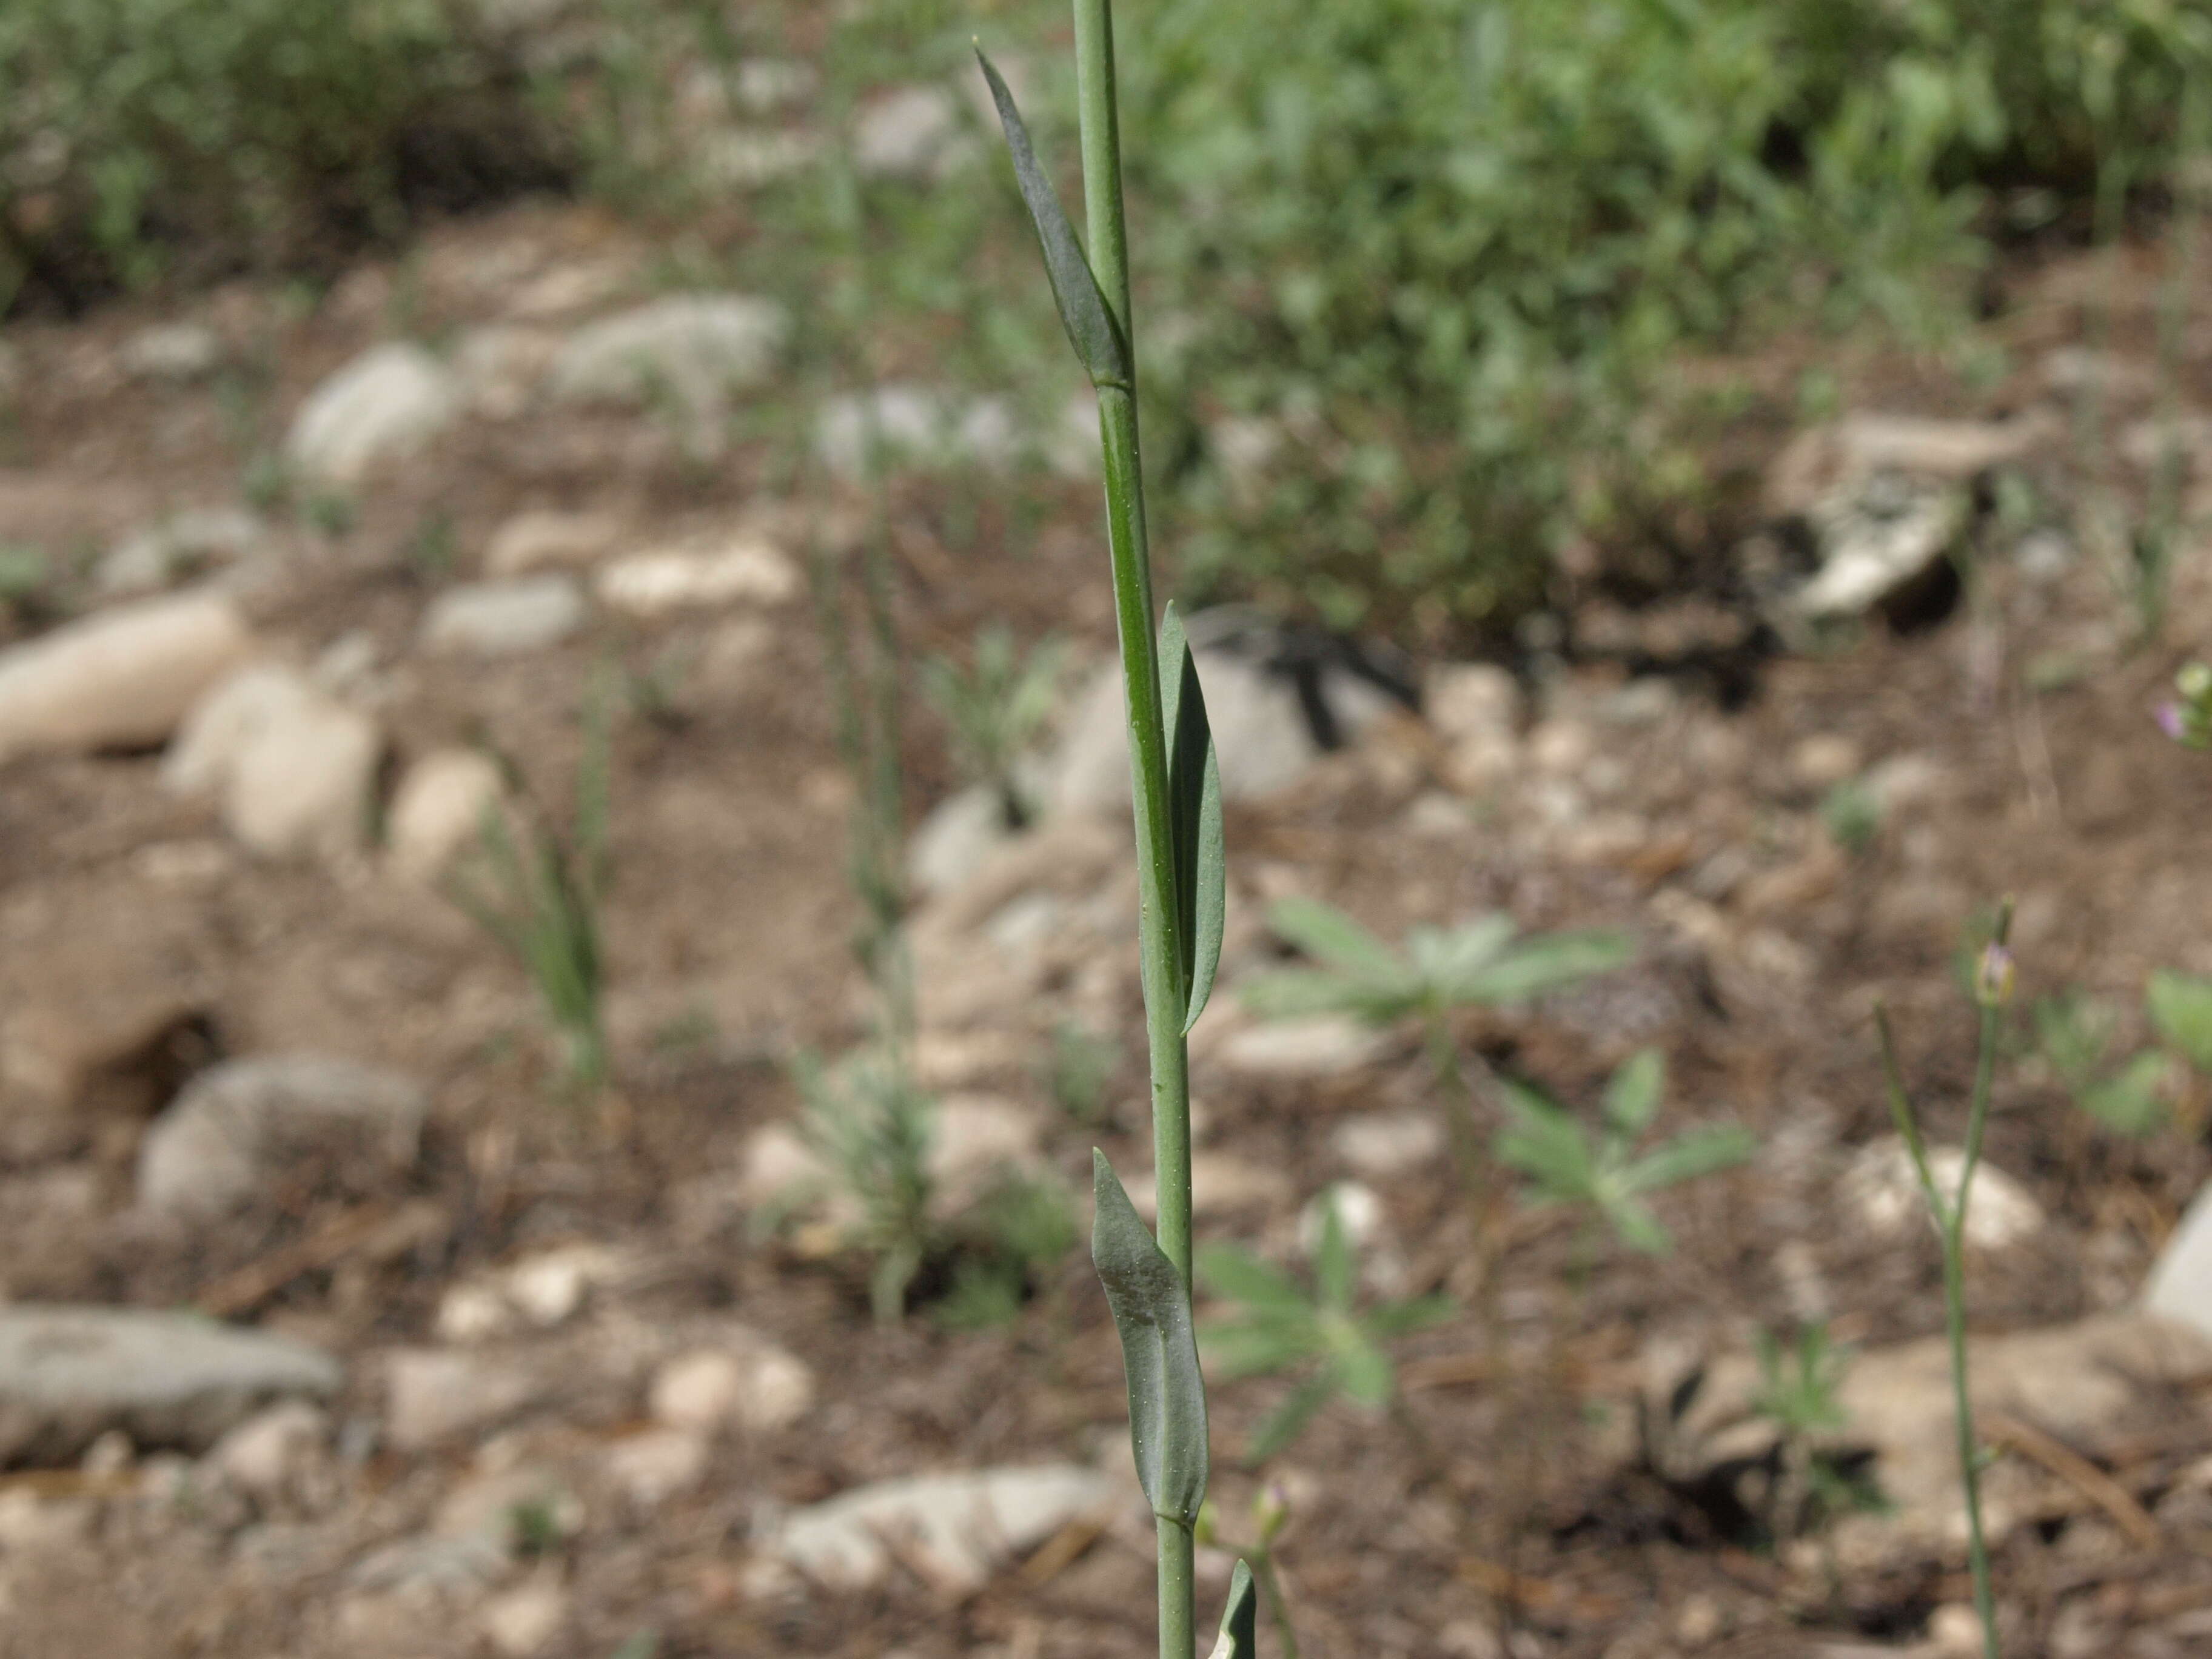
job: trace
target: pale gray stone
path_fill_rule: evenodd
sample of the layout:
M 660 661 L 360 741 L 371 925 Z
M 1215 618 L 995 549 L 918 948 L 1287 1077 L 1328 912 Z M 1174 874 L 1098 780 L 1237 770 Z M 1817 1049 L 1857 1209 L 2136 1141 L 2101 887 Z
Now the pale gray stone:
M 453 374 L 420 346 L 395 343 L 373 348 L 318 386 L 302 404 L 289 433 L 285 452 L 295 469 L 318 483 L 347 489 L 358 487 L 380 466 L 418 453 L 459 418 L 462 404 L 461 385 Z
M 95 585 L 106 599 L 134 597 L 158 591 L 215 567 L 236 562 L 264 544 L 266 528 L 257 516 L 238 508 L 214 508 L 182 511 L 130 536 L 100 562 L 94 575 Z
M 570 637 L 584 625 L 588 611 L 582 592 L 571 579 L 558 574 L 456 586 L 438 597 L 426 615 L 420 635 L 424 648 L 434 653 L 489 658 L 526 653 L 550 647 Z
M 723 406 L 729 394 L 762 385 L 775 367 L 789 331 L 784 309 L 772 301 L 733 294 L 672 295 L 602 320 L 575 333 L 556 359 L 550 380 L 554 395 L 564 401 L 648 406 L 657 399 L 672 399 L 686 415 L 696 416 Z
M 979 1588 L 1002 1561 L 1040 1545 L 1073 1520 L 1110 1509 L 1124 1495 L 1121 1483 L 1093 1468 L 1064 1464 L 926 1475 L 866 1486 L 791 1514 L 773 1542 L 784 1559 L 829 1589 L 855 1590 L 878 1584 L 891 1571 L 896 1558 L 884 1540 L 887 1534 L 903 1540 L 907 1559 L 921 1560 L 945 1587 Z
M 337 1360 L 304 1344 L 265 1334 L 228 1327 L 192 1315 L 140 1310 L 28 1304 L 0 1308 L 0 1461 L 51 1465 L 72 1461 L 102 1434 L 119 1429 L 140 1448 L 180 1447 L 198 1452 L 266 1404 L 283 1398 L 326 1399 L 337 1392 L 343 1376 Z
M 149 1129 L 141 1144 L 137 1171 L 138 1203 L 151 1213 L 179 1221 L 205 1222 L 229 1213 L 270 1190 L 279 1176 L 311 1163 L 327 1176 L 372 1183 L 412 1168 L 428 1107 L 428 1097 L 415 1082 L 397 1073 L 317 1055 L 286 1055 L 225 1061 L 198 1075 Z
M 125 342 L 119 354 L 123 368 L 136 379 L 186 384 L 211 374 L 222 362 L 223 349 L 220 335 L 206 324 L 186 321 L 155 325 L 140 331 Z

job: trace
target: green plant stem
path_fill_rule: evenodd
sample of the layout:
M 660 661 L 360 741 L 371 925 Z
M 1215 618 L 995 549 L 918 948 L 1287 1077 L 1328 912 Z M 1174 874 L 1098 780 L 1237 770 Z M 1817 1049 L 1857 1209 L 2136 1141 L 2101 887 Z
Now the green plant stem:
M 1158 1645 L 1163 1659 L 1194 1659 L 1196 1644 L 1194 1583 L 1194 1536 L 1191 1528 L 1167 1517 L 1156 1516 L 1158 1577 Z
M 1944 1288 L 1954 1399 L 1954 1415 L 1968 1525 L 1970 1564 L 1977 1612 L 1982 1626 L 1984 1659 L 1998 1659 L 1999 1650 L 1990 1564 L 1980 1499 L 1979 1474 L 1981 1461 L 1970 1396 L 1964 1279 L 1965 1231 L 1972 1184 L 1980 1155 L 1991 1091 L 2001 1011 L 1992 1003 L 1982 1008 L 1976 1072 L 1959 1188 L 1944 1223 Z
M 1139 884 L 1139 941 L 1152 1080 L 1158 1246 L 1181 1277 L 1186 1299 L 1192 1278 L 1189 1115 L 1187 1047 L 1182 1027 L 1190 989 L 1178 908 L 1171 887 L 1175 862 L 1167 786 L 1167 756 L 1145 514 L 1133 366 L 1127 385 L 1097 386 L 1113 585 L 1127 702 Z M 1122 199 L 1110 0 L 1074 0 L 1080 132 L 1090 264 L 1133 359 L 1133 326 Z M 1188 1524 L 1157 1516 L 1158 1650 L 1163 1659 L 1192 1659 L 1195 1653 L 1194 1537 Z
M 1251 1552 L 1249 1560 L 1257 1583 L 1267 1604 L 1270 1620 L 1275 1629 L 1283 1659 L 1299 1659 L 1299 1650 L 1285 1598 L 1281 1592 L 1279 1577 L 1273 1561 L 1272 1547 Z

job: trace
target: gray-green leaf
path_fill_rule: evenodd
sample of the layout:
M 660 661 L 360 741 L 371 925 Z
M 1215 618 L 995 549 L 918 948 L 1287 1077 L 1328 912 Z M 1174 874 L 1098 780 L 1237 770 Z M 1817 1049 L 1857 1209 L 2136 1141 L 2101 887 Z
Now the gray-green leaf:
M 1126 338 L 1106 301 L 1069 220 L 1036 155 L 1026 127 L 1003 80 L 979 48 L 975 53 L 988 82 L 1006 137 L 1020 191 L 1040 242 L 1050 283 L 1066 331 L 1094 385 L 1131 389 L 1134 377 Z
M 1187 1526 L 1195 1522 L 1209 1474 L 1206 1403 L 1187 1291 L 1179 1274 L 1135 1211 L 1103 1154 L 1094 1148 L 1095 1217 L 1091 1254 L 1121 1340 L 1130 1407 L 1132 1443 L 1139 1483 L 1156 1514 Z
M 1164 727 L 1169 748 L 1169 796 L 1188 998 L 1183 1024 L 1187 1035 L 1209 1000 L 1218 967 L 1225 919 L 1225 852 L 1220 775 L 1200 684 L 1180 615 L 1172 602 L 1167 606 L 1158 642 Z
M 1256 1601 L 1253 1576 L 1247 1564 L 1241 1559 L 1236 1564 L 1217 1643 L 1208 1659 L 1256 1659 Z
M 2151 1019 L 2161 1036 L 2179 1050 L 2200 1073 L 2212 1073 L 2212 980 L 2168 970 L 2159 970 L 2150 976 L 2146 995 Z
M 1665 1072 L 1663 1057 L 1657 1049 L 1647 1048 L 1635 1053 L 1616 1070 L 1607 1086 L 1603 1104 L 1607 1119 L 1624 1137 L 1633 1138 L 1648 1127 L 1656 1115 L 1663 1095 Z

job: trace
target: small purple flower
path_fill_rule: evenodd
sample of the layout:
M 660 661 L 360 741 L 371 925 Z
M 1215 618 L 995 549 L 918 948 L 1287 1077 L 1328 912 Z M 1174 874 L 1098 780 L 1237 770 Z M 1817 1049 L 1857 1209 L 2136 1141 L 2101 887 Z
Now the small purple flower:
M 2170 701 L 2160 705 L 2155 712 L 2155 720 L 2161 731 L 2171 739 L 2177 742 L 2186 742 L 2188 738 L 2188 722 L 2186 712 L 2179 702 Z

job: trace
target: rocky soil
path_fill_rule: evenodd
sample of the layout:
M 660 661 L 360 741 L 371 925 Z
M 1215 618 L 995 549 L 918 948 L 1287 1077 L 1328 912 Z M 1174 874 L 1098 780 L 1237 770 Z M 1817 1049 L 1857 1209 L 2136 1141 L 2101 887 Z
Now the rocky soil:
M 1083 664 L 1036 771 L 1046 810 L 1018 836 L 961 790 L 929 717 L 908 721 L 920 1072 L 941 1103 L 933 1170 L 955 1195 L 1011 1165 L 1081 1193 L 1093 1140 L 1140 1177 L 1146 1151 L 1128 836 L 1095 483 L 1054 434 L 1023 477 L 1043 507 L 1018 519 L 988 483 L 1024 447 L 1002 407 L 903 382 L 776 423 L 796 374 L 787 319 L 752 295 L 654 290 L 650 250 L 588 211 L 532 207 L 439 234 L 398 270 L 364 265 L 309 312 L 258 286 L 7 333 L 0 544 L 43 558 L 0 623 L 0 1652 L 261 1656 L 1134 1655 L 1149 1650 L 1150 1531 L 1127 1466 L 1117 1350 L 1086 1264 L 1072 1256 L 1000 1329 L 870 1322 L 864 1266 L 775 1219 L 799 1162 L 789 1061 L 865 1033 L 844 847 L 849 811 L 807 573 L 850 564 L 876 512 L 854 456 L 872 419 L 902 451 L 883 502 L 907 650 L 959 650 L 984 619 L 1070 638 Z M 2081 349 L 2081 268 L 2023 272 L 2005 334 L 2016 368 L 1971 406 L 1903 373 L 1870 376 L 1862 412 L 1770 449 L 1771 529 L 1713 592 L 1627 609 L 1594 584 L 1509 663 L 1364 658 L 1232 612 L 1194 620 L 1230 799 L 1231 924 L 1217 1000 L 1194 1035 L 1200 1231 L 1294 1263 L 1308 1201 L 1336 1182 L 1382 1291 L 1448 1291 L 1471 1310 L 1403 1344 L 1397 1412 L 1332 1407 L 1269 1470 L 1290 1498 L 1284 1586 L 1308 1654 L 1638 1658 L 1960 1650 L 1966 1593 L 1932 1243 L 1889 1133 L 1868 1011 L 1886 998 L 1939 1142 L 1959 1136 L 1973 1025 L 1953 963 L 1978 910 L 2013 892 L 2023 1000 L 2081 986 L 2136 1008 L 2151 969 L 2212 973 L 2203 852 L 2212 769 L 2163 738 L 2149 714 L 2186 649 L 2212 637 L 2212 562 L 2185 545 L 2163 644 L 2136 649 L 2106 568 L 2042 512 L 2075 484 L 2067 434 L 2084 384 L 2104 384 L 2127 478 L 2151 465 L 2148 303 L 2120 313 L 2106 358 Z M 2153 1269 L 2208 1169 L 2204 1079 L 2172 1076 L 2172 1127 L 2138 1141 L 2099 1130 L 2022 1045 L 2002 1066 L 1969 1273 L 2004 1614 L 2018 1654 L 2184 1656 L 2212 1641 L 2212 1281 Z M 1503 909 L 1521 927 L 1624 929 L 1632 966 L 1459 1030 L 1486 1122 L 1506 1073 L 1580 1101 L 1641 1046 L 1668 1057 L 1668 1124 L 1739 1121 L 1760 1138 L 1752 1164 L 1658 1200 L 1676 1249 L 1577 1270 L 1575 1230 L 1538 1205 L 1511 1206 L 1497 1279 L 1481 1282 L 1417 1034 L 1253 1017 L 1238 985 L 1285 959 L 1267 906 L 1325 897 L 1387 936 Z M 564 1090 L 529 984 L 445 890 L 486 815 L 568 799 L 595 682 L 617 696 L 605 933 L 612 1081 L 584 1101 Z M 1819 1321 L 1856 1348 L 1832 1439 L 1884 1498 L 1795 1538 L 1761 1528 L 1775 1436 L 1750 1412 L 1753 1332 Z M 1257 1486 L 1232 1455 L 1285 1385 L 1216 1388 L 1217 1498 L 1232 1544 Z M 1086 1121 L 1050 1079 L 1070 1030 L 1104 1046 L 1104 1085 Z M 927 99 L 880 111 L 879 161 L 936 166 Z M 2186 390 L 2212 410 L 2212 341 L 2193 341 Z M 1838 788 L 1862 804 L 1863 835 L 1836 830 Z

